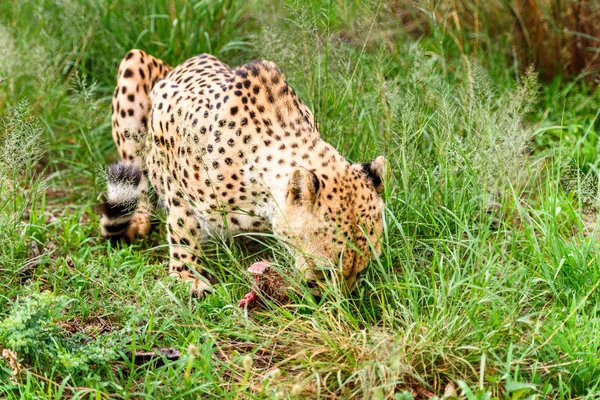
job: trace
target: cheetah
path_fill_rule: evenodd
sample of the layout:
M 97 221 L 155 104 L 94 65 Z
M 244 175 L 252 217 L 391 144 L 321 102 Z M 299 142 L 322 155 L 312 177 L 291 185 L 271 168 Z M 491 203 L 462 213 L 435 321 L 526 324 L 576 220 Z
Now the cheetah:
M 255 61 L 233 69 L 212 55 L 204 54 L 193 57 L 174 68 L 141 50 L 131 50 L 120 63 L 112 105 L 112 134 L 122 161 L 109 167 L 107 195 L 101 222 L 103 236 L 109 238 L 144 236 L 150 231 L 154 205 L 149 189 L 156 193 L 166 212 L 167 241 L 169 245 L 169 273 L 191 282 L 192 292 L 201 297 L 212 290 L 209 282 L 202 274 L 199 256 L 203 243 L 212 236 L 225 233 L 270 232 L 282 239 L 310 287 L 315 287 L 330 273 L 351 289 L 357 275 L 380 251 L 383 226 L 383 193 L 387 164 L 383 155 L 367 163 L 350 163 L 332 146 L 320 138 L 319 127 L 312 114 L 289 85 L 280 69 L 270 61 Z

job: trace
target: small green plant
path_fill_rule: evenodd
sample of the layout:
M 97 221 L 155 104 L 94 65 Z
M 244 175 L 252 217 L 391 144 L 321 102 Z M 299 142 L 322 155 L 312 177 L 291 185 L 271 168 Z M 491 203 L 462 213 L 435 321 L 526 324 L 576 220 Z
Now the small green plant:
M 34 357 L 40 354 L 45 354 L 50 357 L 56 357 L 56 348 L 55 341 L 64 339 L 58 324 L 57 320 L 64 308 L 68 305 L 68 301 L 63 297 L 57 297 L 48 291 L 19 299 L 15 302 L 9 316 L 0 323 L 0 342 L 3 346 L 26 356 Z
M 91 366 L 104 364 L 114 359 L 117 355 L 114 338 L 108 337 L 92 340 L 81 332 L 70 335 L 63 329 L 64 313 L 73 301 L 65 296 L 56 296 L 48 291 L 21 297 L 14 303 L 7 317 L 0 322 L 0 347 L 11 350 L 21 358 L 26 365 L 37 364 L 45 365 L 49 367 L 57 367 L 66 371 L 87 371 Z

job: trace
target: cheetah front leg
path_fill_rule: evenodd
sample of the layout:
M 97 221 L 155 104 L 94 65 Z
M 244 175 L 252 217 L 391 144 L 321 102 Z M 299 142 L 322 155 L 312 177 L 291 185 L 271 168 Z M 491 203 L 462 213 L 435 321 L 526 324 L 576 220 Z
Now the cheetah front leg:
M 206 277 L 199 274 L 201 267 L 198 262 L 198 254 L 201 250 L 201 227 L 193 212 L 190 208 L 184 206 L 184 200 L 172 194 L 166 199 L 167 211 L 167 237 L 170 252 L 169 273 L 172 276 L 176 276 L 186 281 L 191 282 L 191 288 L 192 294 L 200 298 L 212 292 L 212 288 Z
M 141 189 L 136 208 L 131 218 L 130 224 L 124 235 L 130 239 L 137 235 L 142 236 L 147 235 L 151 227 L 151 216 L 154 206 L 148 197 L 147 190 L 149 185 L 147 175 L 146 158 L 147 125 L 152 106 L 149 94 L 155 84 L 164 78 L 171 68 L 158 59 L 141 50 L 134 50 L 128 52 L 120 64 L 117 77 L 117 83 L 114 94 L 112 108 L 112 134 L 120 156 L 124 162 L 132 163 L 135 167 L 142 171 L 142 176 L 139 184 Z

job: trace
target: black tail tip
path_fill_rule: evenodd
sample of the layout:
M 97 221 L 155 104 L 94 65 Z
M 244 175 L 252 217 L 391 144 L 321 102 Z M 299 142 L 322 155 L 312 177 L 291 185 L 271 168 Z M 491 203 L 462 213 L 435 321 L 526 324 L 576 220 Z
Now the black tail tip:
M 109 201 L 105 201 L 102 205 L 102 214 L 111 219 L 126 216 L 131 216 L 134 212 L 137 206 L 137 202 L 118 203 L 114 203 Z

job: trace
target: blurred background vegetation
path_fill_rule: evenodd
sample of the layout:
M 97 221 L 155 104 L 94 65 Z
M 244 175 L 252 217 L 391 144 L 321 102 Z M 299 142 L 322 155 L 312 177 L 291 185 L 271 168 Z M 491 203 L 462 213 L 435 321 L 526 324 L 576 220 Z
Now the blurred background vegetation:
M 518 63 L 522 68 L 533 64 L 543 80 L 550 80 L 559 76 L 567 78 L 585 78 L 590 81 L 598 83 L 600 27 L 600 3 L 593 1 L 567 0 L 494 0 L 486 1 L 443 0 L 439 1 L 402 1 L 392 2 L 391 7 L 404 22 L 405 30 L 415 36 L 431 35 L 432 30 L 443 29 L 460 53 L 479 56 L 482 52 L 499 50 L 509 63 Z

